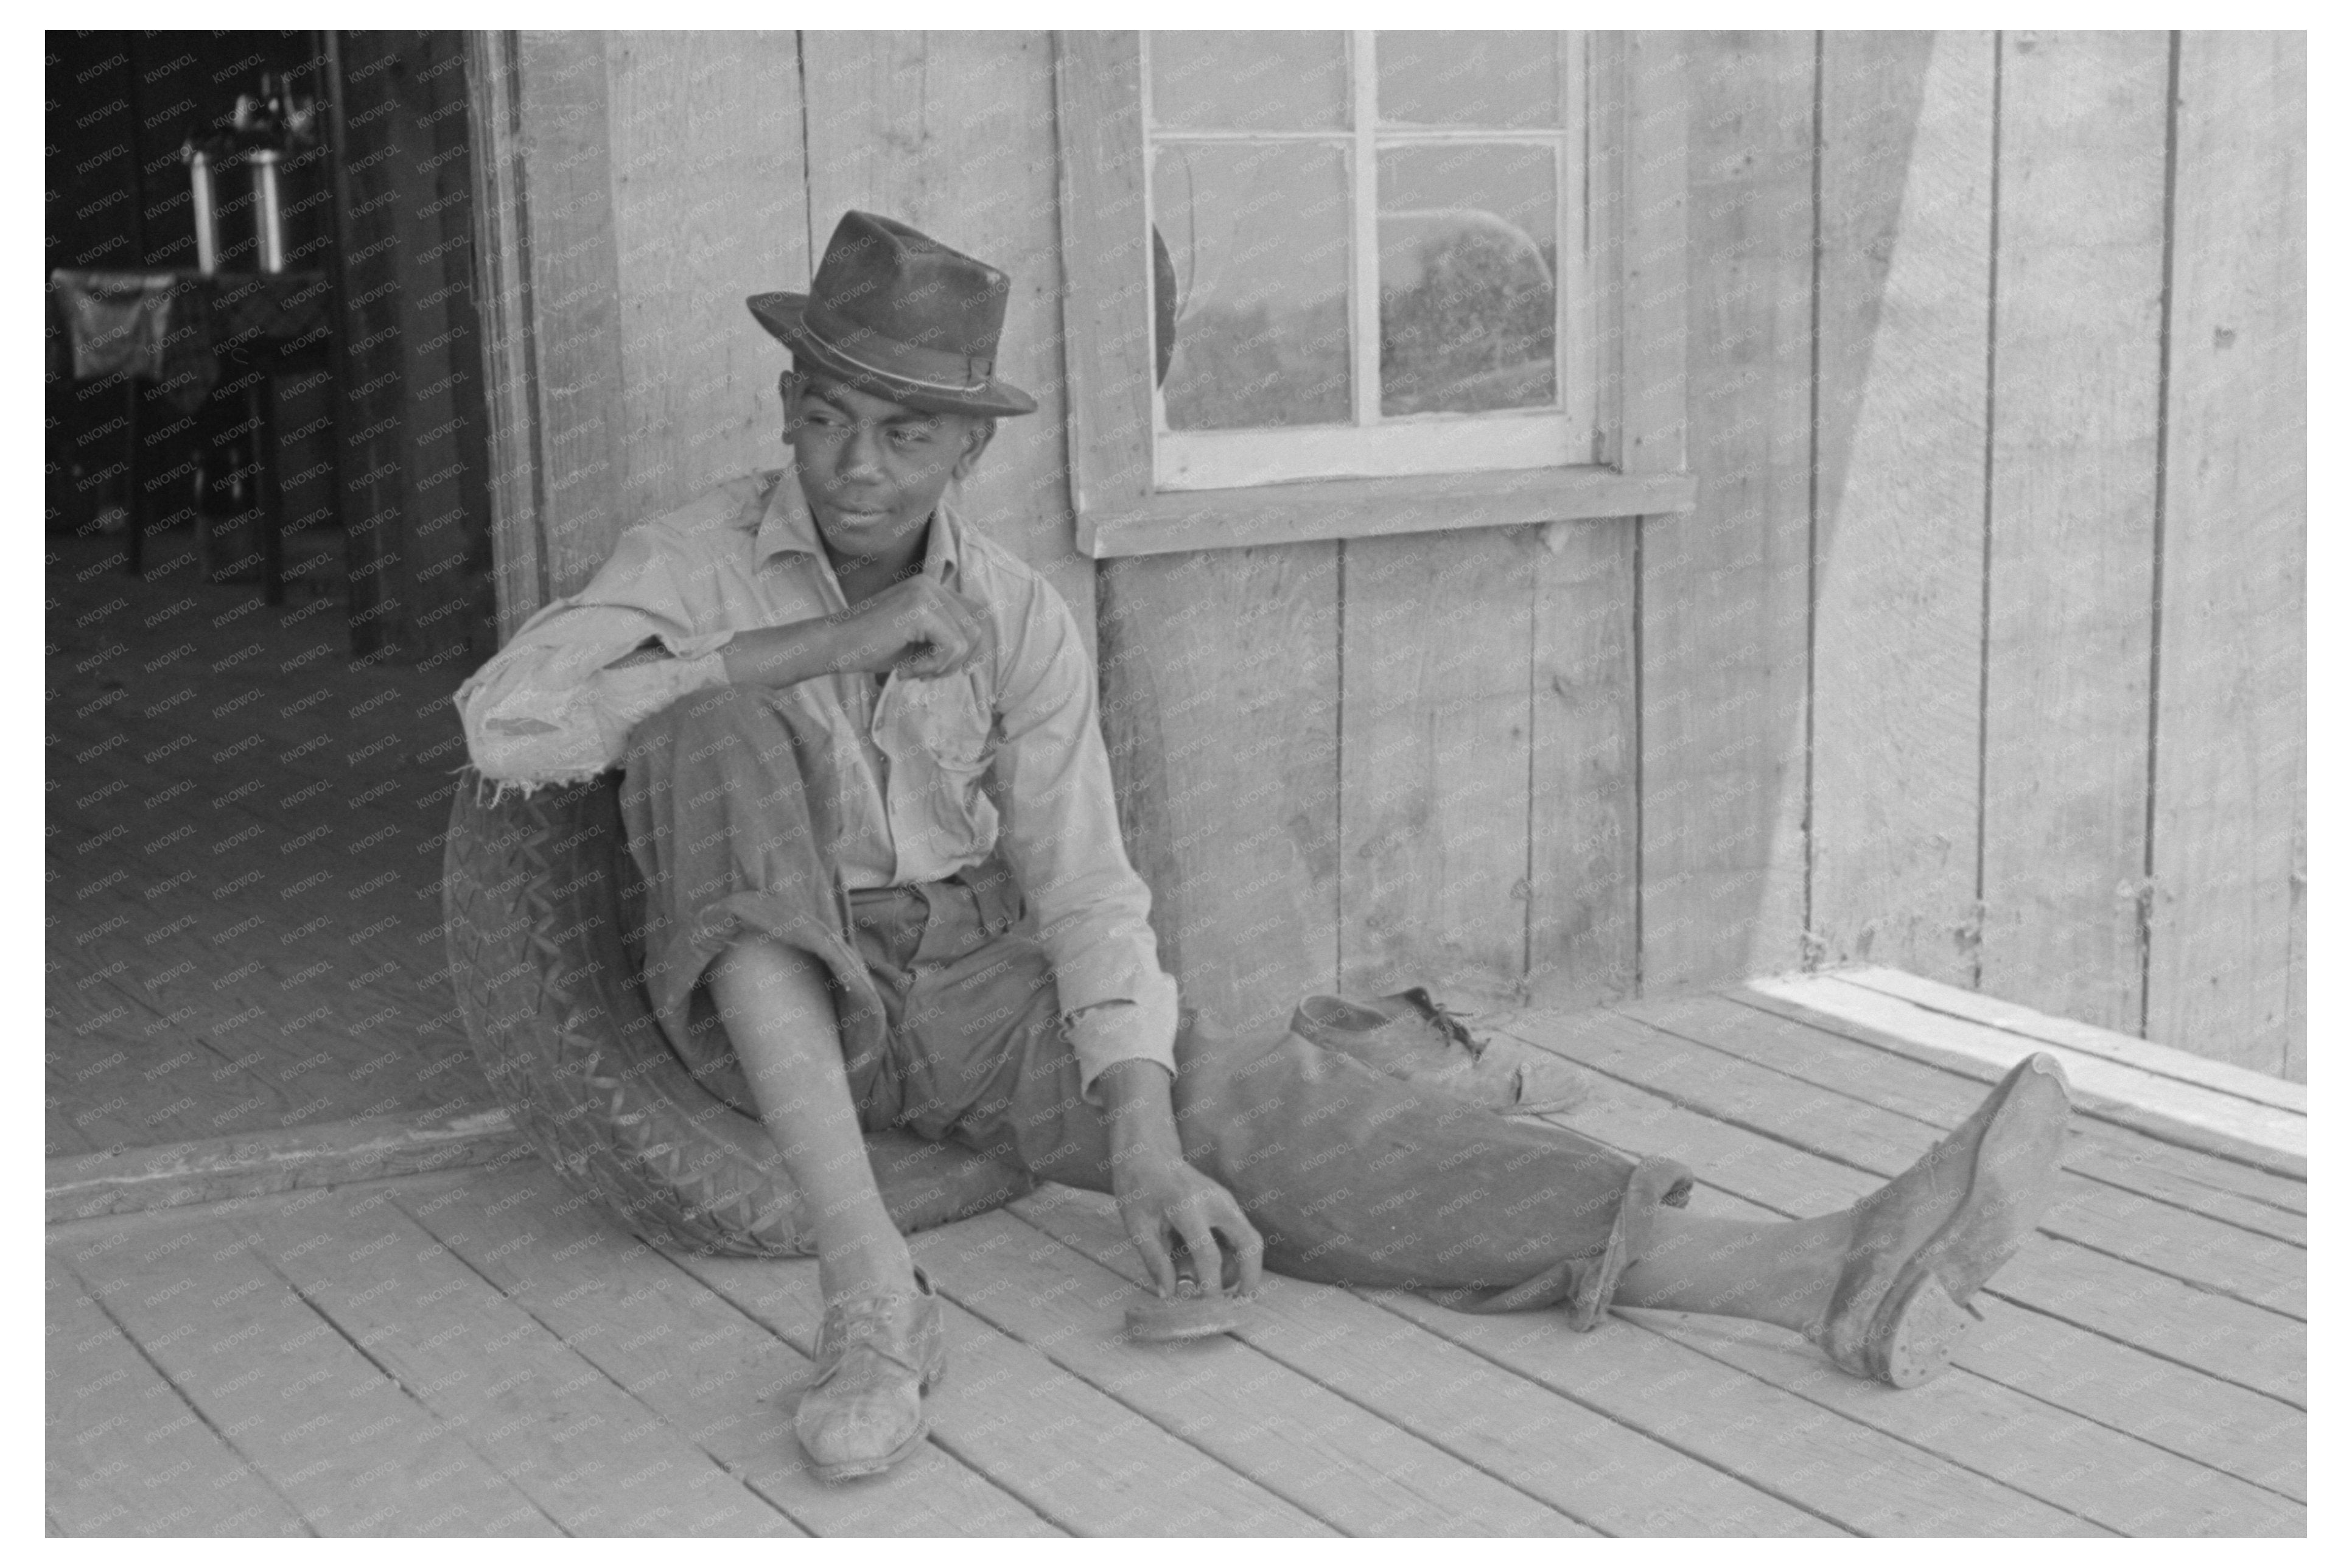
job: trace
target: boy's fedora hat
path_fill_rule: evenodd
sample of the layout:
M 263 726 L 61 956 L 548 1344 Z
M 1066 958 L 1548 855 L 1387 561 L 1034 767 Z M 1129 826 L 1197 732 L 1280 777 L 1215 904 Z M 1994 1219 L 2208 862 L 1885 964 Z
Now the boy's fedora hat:
M 892 219 L 853 210 L 841 217 L 807 293 L 772 292 L 751 296 L 746 303 L 765 330 L 793 350 L 797 369 L 819 372 L 906 406 L 929 411 L 1007 416 L 1033 413 L 1037 405 L 1026 393 L 993 377 L 994 360 L 1011 285 L 1006 274 Z

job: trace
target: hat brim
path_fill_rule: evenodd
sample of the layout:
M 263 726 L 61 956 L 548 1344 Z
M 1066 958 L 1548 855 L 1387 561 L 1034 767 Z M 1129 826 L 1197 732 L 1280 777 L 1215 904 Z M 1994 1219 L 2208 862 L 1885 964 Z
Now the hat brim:
M 1013 416 L 1035 412 L 1034 399 L 1017 387 L 991 376 L 974 392 L 946 391 L 890 374 L 844 358 L 805 331 L 803 319 L 808 298 L 805 293 L 771 292 L 749 297 L 747 306 L 764 330 L 793 351 L 796 370 L 815 370 L 858 389 L 923 412 L 965 413 L 992 416 Z

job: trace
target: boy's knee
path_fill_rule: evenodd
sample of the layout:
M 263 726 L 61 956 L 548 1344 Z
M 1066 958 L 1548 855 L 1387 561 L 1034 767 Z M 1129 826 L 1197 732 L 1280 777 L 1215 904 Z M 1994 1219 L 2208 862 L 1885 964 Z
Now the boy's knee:
M 767 704 L 765 693 L 754 687 L 728 685 L 688 694 L 639 722 L 631 731 L 627 749 L 632 756 L 653 750 L 693 750 L 731 744 L 738 737 L 760 737 L 776 727 L 779 722 Z

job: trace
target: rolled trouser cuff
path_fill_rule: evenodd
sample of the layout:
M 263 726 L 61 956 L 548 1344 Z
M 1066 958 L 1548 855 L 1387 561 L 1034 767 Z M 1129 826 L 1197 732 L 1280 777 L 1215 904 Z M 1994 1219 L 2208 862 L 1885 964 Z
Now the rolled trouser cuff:
M 1677 1161 L 1655 1156 L 1642 1158 L 1628 1177 L 1604 1247 L 1600 1253 L 1562 1260 L 1522 1283 L 1472 1299 L 1448 1303 L 1474 1312 L 1501 1312 L 1561 1306 L 1572 1329 L 1581 1332 L 1595 1328 L 1612 1302 L 1622 1270 L 1645 1252 L 1659 1206 L 1682 1207 L 1687 1203 L 1692 1184 L 1692 1173 Z
M 645 977 L 656 1017 L 673 1047 L 698 1079 L 738 1110 L 758 1116 L 758 1105 L 702 979 L 708 965 L 746 932 L 759 932 L 815 959 L 827 973 L 848 1083 L 861 1101 L 875 1086 L 886 1050 L 889 1026 L 882 998 L 864 959 L 834 923 L 814 914 L 806 900 L 757 889 L 737 889 L 692 910 L 686 924 L 647 965 Z

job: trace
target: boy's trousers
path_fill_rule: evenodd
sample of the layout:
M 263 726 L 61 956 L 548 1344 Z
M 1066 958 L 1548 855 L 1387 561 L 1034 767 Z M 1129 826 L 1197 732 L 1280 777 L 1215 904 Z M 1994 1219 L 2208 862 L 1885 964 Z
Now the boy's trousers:
M 896 1126 L 1003 1157 L 1042 1179 L 1112 1191 L 1108 1114 L 1082 1095 L 1045 949 L 1020 928 L 1020 890 L 995 859 L 943 882 L 844 893 L 835 878 L 829 745 L 762 688 L 731 687 L 697 693 L 642 723 L 631 735 L 620 806 L 647 896 L 645 981 L 670 1045 L 712 1092 L 754 1117 L 758 1111 L 700 976 L 739 934 L 755 931 L 815 955 L 830 977 L 852 1098 L 866 1131 Z M 1480 1311 L 1563 1305 L 1574 1327 L 1590 1328 L 1607 1307 L 1620 1268 L 1641 1253 L 1656 1206 L 1686 1202 L 1691 1175 L 1675 1161 L 1631 1158 L 1574 1132 L 1528 1119 L 1504 1118 L 1399 1082 L 1290 1033 L 1234 1038 L 1189 1015 L 1176 1044 L 1175 1112 L 1187 1161 L 1227 1187 L 1263 1234 L 1268 1268 L 1314 1281 L 1430 1289 L 1449 1304 Z

